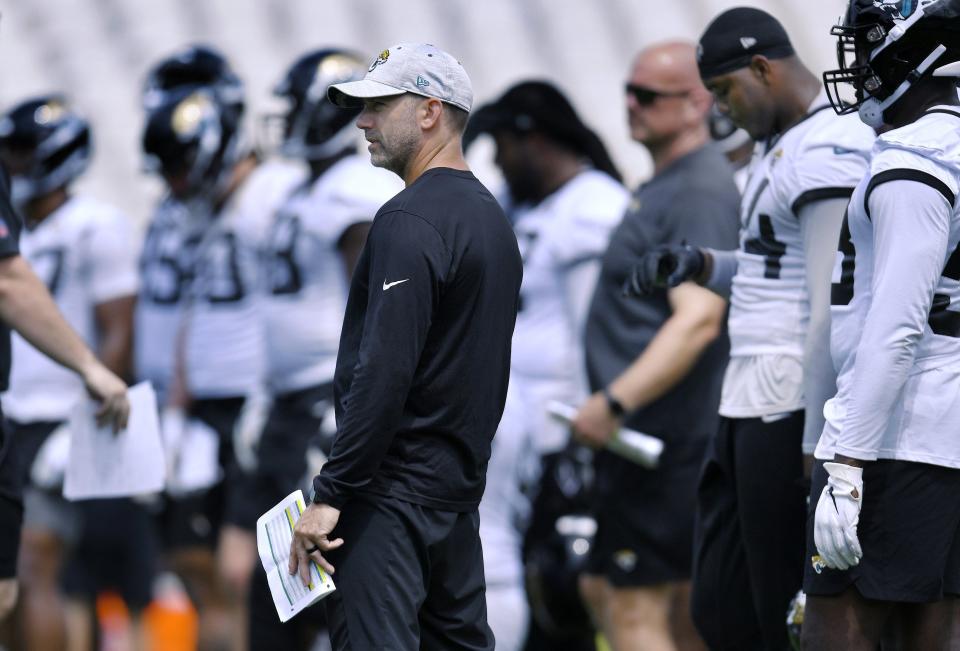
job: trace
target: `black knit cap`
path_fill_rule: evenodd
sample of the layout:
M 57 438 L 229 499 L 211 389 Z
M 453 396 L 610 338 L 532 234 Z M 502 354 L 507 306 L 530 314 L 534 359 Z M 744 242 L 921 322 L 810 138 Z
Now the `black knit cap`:
M 542 133 L 557 142 L 590 159 L 595 167 L 619 180 L 620 176 L 597 134 L 583 122 L 570 102 L 558 88 L 546 81 L 535 80 L 521 82 L 508 89 L 500 98 L 475 110 L 471 115 L 462 140 L 466 148 L 479 134 L 505 131 L 520 134 L 534 132 Z
M 737 7 L 723 12 L 709 24 L 700 38 L 697 50 L 697 59 L 701 78 L 705 80 L 748 66 L 754 55 L 762 55 L 772 60 L 792 56 L 795 52 L 785 30 L 779 21 L 767 12 L 752 7 Z

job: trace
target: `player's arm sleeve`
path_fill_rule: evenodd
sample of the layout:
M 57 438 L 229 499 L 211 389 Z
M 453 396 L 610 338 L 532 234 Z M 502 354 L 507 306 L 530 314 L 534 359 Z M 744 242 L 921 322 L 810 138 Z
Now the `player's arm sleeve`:
M 105 220 L 90 232 L 88 249 L 90 274 L 89 279 L 89 286 L 94 303 L 100 304 L 122 297 L 136 295 L 138 288 L 138 263 L 140 243 L 132 223 L 122 215 L 117 215 Z
M 709 277 L 703 286 L 724 298 L 729 299 L 732 287 L 732 281 L 737 272 L 738 262 L 736 250 L 719 250 L 707 248 L 704 251 L 712 257 L 712 265 Z
M 804 254 L 810 314 L 804 349 L 804 391 L 806 403 L 804 433 L 802 446 L 804 454 L 812 454 L 815 448 L 824 424 L 823 407 L 825 402 L 836 393 L 836 375 L 830 352 L 830 298 L 831 276 L 839 233 L 847 203 L 846 198 L 831 198 L 808 203 L 800 209 L 799 215 Z
M 865 317 L 860 342 L 857 348 L 851 388 L 843 428 L 835 448 L 836 454 L 867 461 L 876 460 L 883 435 L 892 416 L 915 358 L 917 347 L 926 327 L 934 295 L 946 260 L 952 205 L 937 186 L 949 192 L 940 181 L 927 173 L 929 184 L 912 180 L 896 180 L 877 185 L 867 200 L 872 222 L 875 254 L 871 304 Z
M 368 484 L 376 473 L 394 438 L 407 396 L 424 347 L 450 262 L 450 254 L 439 232 L 418 217 L 400 211 L 379 216 L 368 238 L 369 272 L 369 291 L 361 341 L 352 381 L 345 399 L 346 403 L 330 458 L 314 481 L 315 500 L 340 509 L 352 493 Z

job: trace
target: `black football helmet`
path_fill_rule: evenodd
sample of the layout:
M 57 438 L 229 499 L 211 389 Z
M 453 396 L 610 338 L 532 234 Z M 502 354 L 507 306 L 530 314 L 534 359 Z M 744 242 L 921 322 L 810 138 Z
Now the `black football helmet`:
M 273 94 L 288 102 L 288 111 L 283 116 L 266 116 L 267 121 L 281 119 L 283 123 L 280 153 L 287 157 L 316 160 L 335 155 L 349 146 L 356 136 L 352 127 L 360 109 L 343 109 L 333 104 L 327 97 L 327 88 L 333 84 L 363 79 L 367 67 L 356 54 L 341 49 L 320 49 L 305 54 L 294 62 L 274 89 Z
M 14 204 L 20 206 L 31 200 L 70 183 L 88 168 L 92 152 L 91 136 L 89 123 L 75 111 L 62 95 L 47 95 L 26 100 L 13 107 L 0 118 L 0 155 L 11 176 L 11 198 Z
M 883 124 L 885 111 L 906 94 L 914 83 L 928 76 L 960 77 L 960 0 L 850 0 L 845 19 L 830 31 L 837 39 L 838 69 L 824 72 L 823 79 L 830 102 L 839 115 L 858 111 L 863 122 L 877 129 Z M 841 84 L 852 84 L 856 94 L 856 101 L 849 102 L 841 98 Z
M 161 101 L 148 111 L 142 142 L 148 168 L 163 175 L 173 195 L 179 199 L 213 199 L 240 156 L 239 137 L 239 116 L 233 108 L 225 103 L 213 88 L 185 86 L 163 92 Z
M 173 90 L 187 87 L 191 88 L 202 87 L 211 89 L 216 95 L 221 106 L 236 112 L 238 120 L 244 109 L 244 86 L 226 59 L 220 52 L 210 46 L 200 45 L 191 45 L 158 62 L 149 70 L 144 83 L 142 99 L 144 108 L 150 110 L 166 101 L 165 95 Z
M 533 507 L 532 520 L 526 533 L 524 545 L 525 585 L 533 616 L 540 628 L 551 636 L 572 639 L 593 638 L 593 625 L 579 594 L 578 575 L 585 570 L 598 524 L 593 516 L 590 492 L 593 481 L 591 450 L 572 442 L 566 449 L 543 457 L 543 472 Z

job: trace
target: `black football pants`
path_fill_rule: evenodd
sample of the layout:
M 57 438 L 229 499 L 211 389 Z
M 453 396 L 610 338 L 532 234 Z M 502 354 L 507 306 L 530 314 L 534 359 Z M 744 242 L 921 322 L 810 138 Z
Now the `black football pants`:
M 765 424 L 760 418 L 744 419 L 721 418 L 717 436 L 711 441 L 700 478 L 695 526 L 692 613 L 696 627 L 712 651 L 782 651 L 790 648 L 787 636 L 786 617 L 790 601 L 801 587 L 804 556 L 807 484 L 803 476 L 802 460 L 803 412 L 799 410 L 782 419 Z

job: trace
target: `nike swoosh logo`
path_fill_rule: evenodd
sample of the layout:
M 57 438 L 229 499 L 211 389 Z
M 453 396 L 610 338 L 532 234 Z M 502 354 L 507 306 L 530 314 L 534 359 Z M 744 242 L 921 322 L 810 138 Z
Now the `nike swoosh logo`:
M 405 279 L 388 283 L 384 281 L 382 289 L 385 291 L 394 286 L 408 281 L 409 279 L 410 278 L 406 279 Z

